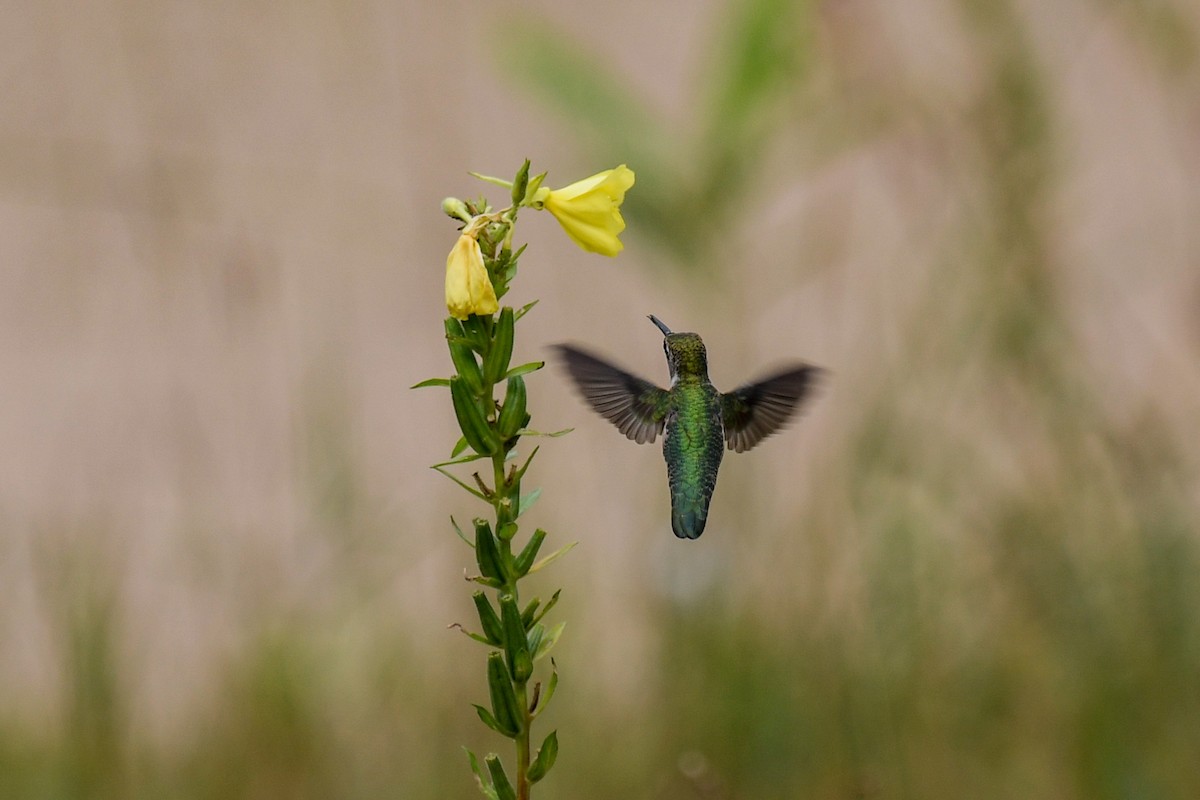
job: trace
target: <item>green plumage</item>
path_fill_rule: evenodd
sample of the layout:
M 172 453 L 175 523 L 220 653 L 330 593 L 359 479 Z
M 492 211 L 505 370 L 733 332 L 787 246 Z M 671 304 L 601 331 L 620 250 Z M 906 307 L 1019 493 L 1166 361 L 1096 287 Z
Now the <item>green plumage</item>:
M 671 409 L 665 421 L 664 456 L 667 466 L 672 508 L 672 529 L 679 538 L 696 539 L 703 532 L 724 449 L 724 436 L 721 411 L 720 394 L 705 377 L 701 381 L 693 378 L 678 381 L 671 391 Z
M 590 405 L 631 439 L 639 443 L 653 442 L 665 430 L 663 453 L 667 464 L 672 510 L 672 530 L 679 538 L 696 539 L 703 533 L 725 446 L 742 453 L 781 427 L 792 416 L 819 370 L 802 364 L 723 395 L 708 379 L 706 350 L 700 337 L 692 333 L 674 333 L 654 317 L 649 317 L 664 333 L 664 348 L 673 384 L 668 391 L 618 368 L 589 353 L 567 345 L 557 345 L 572 379 Z

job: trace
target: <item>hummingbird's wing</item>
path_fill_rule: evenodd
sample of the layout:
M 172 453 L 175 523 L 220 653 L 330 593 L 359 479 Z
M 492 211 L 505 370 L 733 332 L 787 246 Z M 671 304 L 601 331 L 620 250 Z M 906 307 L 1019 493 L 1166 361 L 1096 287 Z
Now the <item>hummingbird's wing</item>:
M 821 370 L 817 367 L 803 365 L 778 373 L 759 381 L 741 386 L 731 392 L 722 394 L 721 400 L 725 437 L 728 448 L 740 453 L 751 449 L 763 439 L 779 430 L 795 413 L 804 398 L 810 393 Z
M 584 398 L 594 410 L 611 422 L 630 439 L 640 444 L 653 442 L 663 429 L 669 398 L 669 393 L 649 382 L 628 373 L 586 352 L 568 345 L 554 346 L 563 357 L 568 372 Z

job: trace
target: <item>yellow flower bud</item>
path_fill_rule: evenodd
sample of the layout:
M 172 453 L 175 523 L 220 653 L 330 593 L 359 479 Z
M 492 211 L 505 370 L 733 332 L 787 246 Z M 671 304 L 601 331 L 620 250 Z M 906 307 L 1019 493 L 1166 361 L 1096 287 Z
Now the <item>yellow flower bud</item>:
M 484 265 L 480 246 L 473 235 L 462 234 L 448 256 L 446 264 L 446 304 L 450 314 L 460 320 L 465 320 L 472 314 L 491 314 L 498 310 L 498 300 Z
M 572 240 L 585 250 L 609 256 L 616 256 L 624 247 L 617 236 L 626 228 L 619 209 L 627 190 L 634 185 L 635 173 L 623 164 L 614 169 L 610 169 L 557 190 L 542 188 L 535 193 L 534 201 L 554 216 Z

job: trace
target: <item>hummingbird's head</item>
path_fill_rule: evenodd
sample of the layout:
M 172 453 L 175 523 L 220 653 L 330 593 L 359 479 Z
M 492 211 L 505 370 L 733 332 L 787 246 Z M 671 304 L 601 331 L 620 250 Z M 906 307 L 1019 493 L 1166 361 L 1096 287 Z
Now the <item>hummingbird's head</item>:
M 707 364 L 706 349 L 699 335 L 685 332 L 673 332 L 663 323 L 651 314 L 649 318 L 664 334 L 664 349 L 673 383 L 681 376 L 690 377 L 707 377 Z

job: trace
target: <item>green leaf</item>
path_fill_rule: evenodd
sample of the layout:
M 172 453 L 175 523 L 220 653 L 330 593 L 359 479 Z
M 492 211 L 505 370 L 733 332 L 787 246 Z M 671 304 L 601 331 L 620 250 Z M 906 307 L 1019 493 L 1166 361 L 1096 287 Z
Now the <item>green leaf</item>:
M 490 728 L 499 733 L 506 736 L 511 735 L 501 728 L 491 711 L 480 705 L 476 704 L 472 704 L 475 709 L 481 721 Z
M 546 689 L 542 696 L 537 709 L 532 713 L 534 717 L 540 714 L 548 705 L 555 692 L 558 682 L 558 674 L 556 668 L 556 664 L 553 658 L 551 658 L 552 671 L 551 676 Z
M 454 623 L 448 627 L 458 630 L 465 635 L 474 640 L 483 644 L 491 646 L 495 646 L 495 643 L 490 641 L 485 637 L 467 630 L 465 627 L 458 623 Z
M 514 322 L 517 321 L 532 309 L 540 301 L 535 299 L 529 303 L 514 312 Z M 525 248 L 522 245 L 522 250 Z
M 459 537 L 470 546 L 474 549 L 475 545 L 474 542 L 465 535 L 456 521 L 451 515 L 450 520 L 454 529 Z
M 555 762 L 558 751 L 558 744 L 556 731 L 552 731 L 546 738 L 538 752 L 536 757 L 527 774 L 529 781 L 534 784 L 544 778 Z
M 558 589 L 554 593 L 551 598 L 541 610 L 531 617 L 529 624 L 535 624 L 545 617 L 546 614 L 556 605 L 559 600 L 562 590 Z
M 517 431 L 517 435 L 526 436 L 556 438 L 561 437 L 573 432 L 574 428 L 568 428 L 553 432 L 545 433 L 526 428 Z
M 572 542 L 537 562 L 529 569 L 529 574 L 536 572 L 564 555 L 577 545 L 577 542 Z
M 444 378 L 431 378 L 420 382 L 411 386 L 410 389 L 414 389 L 435 386 L 450 386 L 450 379 Z
M 476 489 L 470 486 L 452 474 L 446 471 L 438 465 L 435 465 L 430 467 L 454 482 L 471 494 L 484 501 L 487 502 L 487 498 L 480 492 Z
M 468 444 L 465 437 L 460 437 L 458 441 L 455 445 L 450 455 L 451 460 L 457 457 L 468 447 Z
M 539 487 L 520 498 L 516 517 L 519 517 L 531 508 L 540 498 L 543 489 Z
M 534 597 L 522 612 L 522 620 L 523 624 L 527 629 L 534 624 L 534 616 L 541 603 L 540 597 Z
M 547 655 L 556 643 L 561 635 L 565 627 L 565 621 L 563 621 L 548 630 L 548 632 L 543 636 L 533 657 L 535 661 Z
M 469 749 L 464 746 L 464 750 L 468 756 L 471 768 L 475 776 L 478 785 L 482 793 L 491 800 L 499 800 L 498 796 L 489 779 L 479 762 L 475 754 Z M 482 710 L 487 714 L 486 710 L 476 706 L 476 708 Z
M 467 173 L 475 178 L 487 183 L 508 189 L 512 189 L 512 182 L 499 178 L 485 175 L 471 171 Z
M 527 648 L 529 652 L 533 653 L 537 652 L 538 647 L 545 633 L 545 627 L 540 624 L 534 624 L 527 634 Z
M 489 457 L 473 452 L 464 456 L 459 456 L 450 460 L 430 466 L 435 469 L 461 464 L 468 463 Z
M 513 485 L 517 485 L 524 475 L 536 454 L 537 455 L 540 445 L 535 447 L 526 461 L 518 470 L 515 475 Z M 515 451 L 512 451 L 515 455 Z
M 524 364 L 512 368 L 507 371 L 504 376 L 505 379 L 526 374 L 542 369 L 545 365 L 545 361 L 538 361 Z

